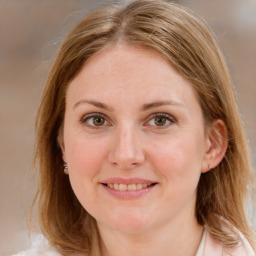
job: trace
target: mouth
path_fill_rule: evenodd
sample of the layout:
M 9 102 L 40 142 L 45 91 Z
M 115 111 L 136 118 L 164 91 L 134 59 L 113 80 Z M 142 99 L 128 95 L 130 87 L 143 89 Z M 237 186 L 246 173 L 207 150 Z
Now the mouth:
M 137 191 L 149 188 L 154 186 L 158 183 L 135 183 L 131 184 L 113 183 L 102 183 L 104 186 L 117 191 Z
M 124 178 L 115 177 L 104 180 L 101 181 L 100 184 L 108 193 L 116 198 L 121 199 L 138 199 L 156 189 L 153 189 L 160 183 L 151 180 L 138 178 L 134 177 L 135 178 Z

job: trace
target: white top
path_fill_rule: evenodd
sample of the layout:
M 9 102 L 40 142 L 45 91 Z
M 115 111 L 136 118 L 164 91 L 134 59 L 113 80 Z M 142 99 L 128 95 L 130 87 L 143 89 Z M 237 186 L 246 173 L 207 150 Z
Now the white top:
M 195 256 L 203 256 L 204 249 L 205 245 L 206 237 L 206 230 L 205 228 L 203 234 L 199 247 Z
M 46 239 L 43 235 L 39 234 L 33 234 L 31 240 L 31 246 L 29 250 L 20 252 L 20 253 L 11 256 L 14 256 L 53 256 L 62 256 L 57 252 L 56 252 L 54 248 L 51 247 Z

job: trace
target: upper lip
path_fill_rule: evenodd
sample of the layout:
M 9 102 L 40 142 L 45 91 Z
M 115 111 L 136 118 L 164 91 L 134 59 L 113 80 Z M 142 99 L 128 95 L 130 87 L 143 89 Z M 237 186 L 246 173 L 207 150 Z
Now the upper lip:
M 123 178 L 116 177 L 112 178 L 109 178 L 102 181 L 101 182 L 101 183 L 106 184 L 128 184 L 126 185 L 133 184 L 141 184 L 148 183 L 146 184 L 151 183 L 158 183 L 156 182 L 151 180 L 138 178 Z

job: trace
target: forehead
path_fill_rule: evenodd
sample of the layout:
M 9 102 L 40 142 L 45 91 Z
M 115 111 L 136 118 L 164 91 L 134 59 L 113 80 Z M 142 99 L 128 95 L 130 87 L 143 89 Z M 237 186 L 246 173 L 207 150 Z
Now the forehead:
M 134 101 L 144 101 L 165 100 L 168 98 L 186 102 L 192 98 L 196 98 L 194 93 L 193 86 L 184 78 L 180 75 L 170 63 L 157 52 L 141 47 L 136 47 L 124 45 L 119 45 L 106 48 L 92 56 L 84 65 L 76 77 L 69 83 L 68 94 L 72 94 L 72 98 L 87 97 L 95 97 L 104 100 L 110 100 L 116 97 L 127 99 L 129 95 Z

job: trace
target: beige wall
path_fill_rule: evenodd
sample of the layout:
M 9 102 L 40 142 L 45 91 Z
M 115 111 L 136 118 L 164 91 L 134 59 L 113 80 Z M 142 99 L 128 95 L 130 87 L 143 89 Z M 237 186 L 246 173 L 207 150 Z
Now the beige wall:
M 26 229 L 25 217 L 34 192 L 34 182 L 31 176 L 28 176 L 28 171 L 32 161 L 34 126 L 34 119 L 42 88 L 49 65 L 49 61 L 55 53 L 64 35 L 88 9 L 92 10 L 100 1 L 70 0 L 0 0 L 0 255 L 4 256 L 20 250 L 26 248 L 28 244 Z M 238 101 L 254 156 L 256 151 L 256 103 L 255 99 L 256 89 L 256 2 L 252 0 L 218 0 L 214 1 L 208 0 L 185 0 L 179 2 L 193 9 L 200 14 L 204 16 L 216 33 L 227 58 L 236 88 Z

